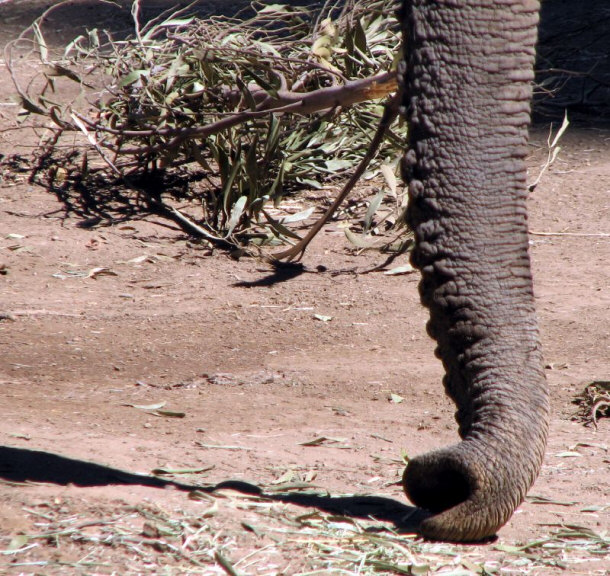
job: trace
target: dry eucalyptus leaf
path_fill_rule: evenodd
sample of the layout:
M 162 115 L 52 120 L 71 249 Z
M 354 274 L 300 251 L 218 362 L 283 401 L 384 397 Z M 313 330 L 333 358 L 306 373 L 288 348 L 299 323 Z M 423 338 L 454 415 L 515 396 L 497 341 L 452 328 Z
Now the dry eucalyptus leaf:
M 400 266 L 384 272 L 384 274 L 389 276 L 396 275 L 410 274 L 411 273 L 416 272 L 416 270 L 411 264 L 407 263 L 407 264 Z
M 106 267 L 94 267 L 87 273 L 86 277 L 90 278 L 95 279 L 102 276 L 118 276 L 118 274 Z
M 328 316 L 319 314 L 315 314 L 313 315 L 314 319 L 324 322 L 328 322 L 332 320 L 332 316 Z
M 166 401 L 156 403 L 147 405 L 139 405 L 127 403 L 121 405 L 131 407 L 142 410 L 158 410 L 162 408 L 166 405 Z

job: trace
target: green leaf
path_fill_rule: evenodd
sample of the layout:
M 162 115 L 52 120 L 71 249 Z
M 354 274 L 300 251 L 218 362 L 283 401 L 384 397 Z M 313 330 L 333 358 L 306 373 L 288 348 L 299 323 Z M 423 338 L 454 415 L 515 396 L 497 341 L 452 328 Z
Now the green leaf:
M 267 133 L 265 145 L 265 156 L 269 158 L 274 156 L 278 147 L 281 131 L 281 122 L 279 116 L 273 113 L 270 117 L 269 127 Z
M 299 236 L 281 223 L 273 218 L 266 210 L 262 209 L 262 213 L 274 232 L 279 235 L 288 238 L 292 238 L 296 240 L 301 240 L 301 237 Z
M 296 177 L 296 181 L 299 183 L 310 187 L 314 189 L 319 190 L 323 188 L 323 186 L 319 181 L 309 178 Z
M 396 197 L 397 193 L 397 179 L 393 168 L 387 164 L 383 164 L 380 166 L 380 170 L 393 197 Z
M 548 504 L 566 506 L 573 506 L 579 503 L 575 501 L 560 501 L 551 499 L 541 496 L 534 495 L 530 495 L 525 499 L 533 504 Z
M 583 512 L 601 512 L 610 509 L 610 505 L 592 505 L 581 509 L 580 511 Z
M 367 37 L 361 20 L 357 20 L 354 24 L 354 32 L 353 39 L 354 47 L 363 54 L 365 54 L 368 52 Z
M 307 209 L 291 215 L 285 217 L 280 221 L 284 224 L 297 222 L 308 219 L 314 211 L 316 207 L 311 207 Z
M 260 182 L 261 178 L 260 169 L 257 146 L 258 142 L 258 136 L 255 135 L 246 155 L 245 162 L 245 168 L 247 176 L 249 188 L 249 197 L 252 202 L 254 200 L 259 196 L 258 191 L 260 187 Z
M 247 200 L 247 196 L 242 196 L 234 203 L 228 223 L 227 236 L 230 236 L 237 225 L 243 213 Z
M 271 97 L 277 98 L 277 88 L 260 75 L 255 72 L 250 68 L 244 66 L 244 71 L 250 75 L 260 87 L 264 89 Z
M 149 70 L 139 69 L 132 71 L 122 78 L 120 82 L 119 81 L 119 86 L 123 88 L 132 84 L 139 80 L 144 76 L 148 76 Z
M 226 180 L 223 184 L 222 194 L 224 210 L 225 214 L 229 214 L 230 202 L 232 195 L 232 187 L 235 179 L 242 166 L 241 155 L 241 146 L 238 142 L 234 161 L 230 165 L 231 169 Z M 231 207 L 231 212 L 234 210 Z
M 382 191 L 377 194 L 370 203 L 366 214 L 364 219 L 363 234 L 365 234 L 369 231 L 372 224 L 373 218 L 375 214 L 381 205 L 382 201 L 385 196 L 385 191 Z
M 368 249 L 374 247 L 374 242 L 368 241 L 365 237 L 358 235 L 353 232 L 348 228 L 344 228 L 344 232 L 348 240 L 358 248 L 364 249 Z
M 267 194 L 270 198 L 276 199 L 280 198 L 283 190 L 283 184 L 284 178 L 286 171 L 286 161 L 282 161 L 275 179 L 268 191 Z
M 324 163 L 326 167 L 329 172 L 339 172 L 351 168 L 353 163 L 347 160 L 337 159 L 333 159 L 327 160 Z

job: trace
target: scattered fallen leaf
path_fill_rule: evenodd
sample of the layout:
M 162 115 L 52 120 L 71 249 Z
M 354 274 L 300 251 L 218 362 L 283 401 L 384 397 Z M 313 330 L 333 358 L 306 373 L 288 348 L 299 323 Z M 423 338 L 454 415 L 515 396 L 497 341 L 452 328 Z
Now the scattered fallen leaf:
M 7 247 L 10 251 L 17 253 L 26 252 L 30 253 L 32 252 L 32 248 L 31 246 L 21 245 L 12 245 Z
M 314 470 L 309 470 L 305 475 L 305 482 L 312 482 L 317 476 L 317 472 Z
M 309 490 L 316 489 L 317 487 L 307 482 L 287 482 L 275 485 L 267 488 L 267 492 L 282 492 L 302 490 Z
M 580 512 L 587 512 L 591 513 L 598 512 L 602 512 L 608 510 L 610 510 L 610 505 L 592 505 L 581 509 Z
M 118 276 L 118 274 L 108 268 L 104 267 L 95 267 L 90 270 L 85 277 L 96 279 L 101 276 Z
M 277 479 L 271 482 L 272 485 L 275 485 L 293 481 L 295 477 L 298 477 L 297 473 L 293 470 L 289 470 L 283 474 Z
M 380 170 L 388 186 L 393 197 L 396 197 L 397 193 L 397 179 L 393 167 L 387 164 L 383 164 L 380 166 Z
M 318 320 L 324 322 L 328 322 L 332 320 L 332 316 L 321 315 L 319 314 L 314 314 L 313 317 Z
M 166 403 L 166 401 L 162 401 L 157 403 L 145 405 L 139 405 L 127 403 L 122 405 L 125 406 L 132 407 L 137 409 L 150 411 L 151 410 L 158 410 L 164 407 Z
M 529 495 L 526 500 L 534 504 L 550 504 L 564 506 L 573 506 L 579 503 L 575 501 L 561 501 L 555 500 L 541 496 L 535 495 Z
M 407 264 L 393 268 L 393 269 L 385 271 L 383 275 L 402 275 L 411 273 L 416 272 L 416 269 L 408 263 Z
M 213 449 L 236 450 L 252 451 L 252 449 L 247 447 L 231 445 L 219 445 L 207 444 L 197 441 L 194 444 L 197 446 L 204 448 Z
M 142 255 L 130 259 L 125 261 L 117 261 L 118 264 L 135 264 L 144 262 L 148 257 L 148 255 Z
M 20 549 L 27 545 L 29 538 L 27 535 L 17 535 L 11 540 L 7 548 L 8 551 L 15 551 Z
M 214 469 L 214 465 L 211 465 L 203 467 L 196 468 L 178 469 L 174 469 L 163 467 L 153 469 L 152 472 L 153 475 L 168 475 L 191 474 L 196 474 L 206 472 Z
M 341 416 L 350 416 L 351 414 L 349 411 L 344 408 L 337 406 L 331 406 L 331 408 L 334 414 Z
M 342 444 L 347 440 L 343 438 L 335 438 L 323 436 L 320 436 L 312 440 L 301 443 L 298 445 L 305 446 L 331 446 L 339 448 L 351 448 L 348 446 Z
M 241 522 L 242 527 L 246 530 L 253 533 L 258 537 L 262 537 L 265 533 L 261 530 L 252 524 L 245 522 Z
M 166 410 L 154 410 L 153 413 L 154 415 L 161 416 L 176 418 L 183 418 L 187 415 L 183 412 L 179 412 Z
M 382 440 L 389 443 L 393 443 L 393 440 L 386 438 L 378 434 L 371 434 L 371 437 L 374 438 Z

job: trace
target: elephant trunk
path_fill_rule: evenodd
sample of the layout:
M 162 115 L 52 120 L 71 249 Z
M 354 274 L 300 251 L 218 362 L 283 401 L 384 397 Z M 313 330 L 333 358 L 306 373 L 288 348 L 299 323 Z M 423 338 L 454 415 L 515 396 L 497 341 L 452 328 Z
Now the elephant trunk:
M 538 0 L 404 0 L 403 11 L 406 62 L 403 69 L 404 105 L 409 124 L 410 149 L 402 165 L 410 194 L 408 219 L 417 239 L 411 262 L 423 272 L 420 287 L 422 301 L 430 310 L 429 334 L 437 341 L 437 352 L 446 370 L 444 382 L 447 393 L 456 403 L 461 443 L 411 460 L 405 472 L 404 484 L 408 497 L 417 505 L 436 513 L 421 524 L 421 533 L 428 538 L 458 541 L 473 541 L 490 537 L 510 518 L 539 473 L 546 443 L 549 409 L 536 320 L 528 248 L 525 182 L 525 163 L 538 12 Z

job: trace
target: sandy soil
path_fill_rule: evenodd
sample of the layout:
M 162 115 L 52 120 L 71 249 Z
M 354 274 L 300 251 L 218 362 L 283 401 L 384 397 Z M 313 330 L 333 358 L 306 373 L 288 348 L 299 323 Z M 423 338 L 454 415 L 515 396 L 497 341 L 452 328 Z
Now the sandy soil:
M 28 184 L 27 175 L 6 162 L 12 153 L 27 154 L 36 141 L 31 132 L 1 132 L 0 201 L 0 390 L 2 409 L 0 432 L 0 552 L 20 534 L 41 534 L 49 523 L 79 518 L 100 522 L 148 505 L 170 513 L 203 517 L 211 502 L 190 500 L 181 489 L 160 489 L 152 479 L 133 476 L 160 468 L 181 469 L 206 468 L 205 472 L 174 476 L 179 483 L 212 485 L 232 480 L 269 487 L 278 480 L 311 480 L 334 496 L 350 493 L 383 495 L 392 505 L 372 503 L 367 513 L 394 524 L 409 509 L 397 483 L 402 470 L 401 451 L 411 455 L 456 441 L 453 408 L 441 393 L 441 368 L 424 329 L 426 314 L 417 300 L 417 275 L 359 274 L 382 260 L 378 255 L 353 255 L 336 222 L 327 227 L 304 258 L 305 272 L 271 282 L 273 272 L 255 259 L 231 260 L 222 253 L 196 249 L 183 234 L 150 216 L 109 227 L 88 227 L 45 189 Z M 564 138 L 562 153 L 530 197 L 531 243 L 538 307 L 553 410 L 547 458 L 532 495 L 500 533 L 501 543 L 511 545 L 546 537 L 558 525 L 579 525 L 600 533 L 610 529 L 610 422 L 602 419 L 597 430 L 573 420 L 573 399 L 590 381 L 610 378 L 610 132 L 572 127 Z M 208 520 L 210 532 L 230 541 L 233 558 L 258 550 L 260 563 L 242 569 L 244 574 L 292 574 L 320 566 L 296 544 L 272 549 L 273 563 L 263 550 L 271 541 L 243 528 L 256 517 L 244 484 L 232 484 Z M 110 546 L 98 554 L 107 564 L 85 569 L 74 564 L 90 549 L 75 539 L 57 546 L 48 539 L 23 554 L 0 554 L 0 574 L 162 573 L 160 566 L 138 564 L 136 552 Z M 14 121 L 6 68 L 0 62 L 0 126 L 7 129 Z M 547 129 L 534 129 L 529 164 L 533 178 L 545 160 Z M 599 554 L 569 565 L 569 574 L 605 574 L 608 566 Z M 314 513 L 329 504 L 324 498 L 289 504 L 277 501 L 293 514 Z M 164 410 L 185 413 L 183 418 L 159 415 L 133 406 L 162 403 Z M 497 549 L 478 547 L 472 552 L 485 559 L 503 556 Z M 226 573 L 211 559 L 201 574 Z M 506 573 L 557 573 L 553 566 Z M 108 268 L 114 275 L 86 276 L 95 268 Z M 312 447 L 302 444 L 322 437 L 333 439 Z M 164 567 L 165 573 L 182 574 L 179 568 Z

